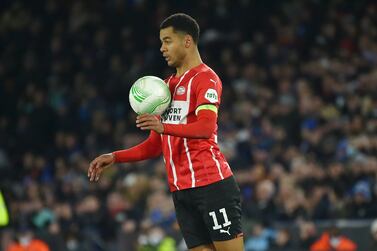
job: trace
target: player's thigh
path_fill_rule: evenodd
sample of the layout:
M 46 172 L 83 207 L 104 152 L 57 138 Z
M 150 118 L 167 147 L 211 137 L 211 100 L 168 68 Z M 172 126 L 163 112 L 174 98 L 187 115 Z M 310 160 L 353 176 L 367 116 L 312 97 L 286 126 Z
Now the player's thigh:
M 241 219 L 241 212 L 240 191 L 233 176 L 218 182 L 202 188 L 202 192 L 205 198 L 200 209 L 201 212 L 212 241 L 227 241 L 242 236 Z
M 210 235 L 207 230 L 206 225 L 203 219 L 200 211 L 191 204 L 190 191 L 179 191 L 173 193 L 173 201 L 175 206 L 177 222 L 178 222 L 182 235 L 186 243 L 187 247 L 191 250 L 201 250 L 199 249 L 192 249 L 195 248 L 206 247 L 207 245 L 211 248 L 212 242 Z
M 202 245 L 189 249 L 191 251 L 217 251 L 214 246 L 213 244 L 209 244 L 207 245 Z
M 218 251 L 244 251 L 244 243 L 243 236 L 241 236 L 230 240 L 224 241 L 216 241 L 214 242 L 215 250 Z

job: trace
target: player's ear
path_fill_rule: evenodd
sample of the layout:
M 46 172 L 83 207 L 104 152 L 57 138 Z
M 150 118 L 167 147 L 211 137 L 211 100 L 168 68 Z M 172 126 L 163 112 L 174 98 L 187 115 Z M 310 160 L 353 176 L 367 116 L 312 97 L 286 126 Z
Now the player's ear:
M 185 35 L 184 40 L 184 44 L 185 48 L 189 48 L 192 44 L 192 37 L 189 35 Z

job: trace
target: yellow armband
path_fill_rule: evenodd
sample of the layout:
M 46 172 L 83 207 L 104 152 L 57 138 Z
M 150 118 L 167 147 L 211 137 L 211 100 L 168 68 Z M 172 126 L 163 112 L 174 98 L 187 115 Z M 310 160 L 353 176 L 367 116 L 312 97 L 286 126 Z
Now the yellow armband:
M 210 110 L 216 113 L 217 115 L 218 109 L 215 105 L 209 104 L 203 104 L 205 105 L 201 105 L 196 108 L 195 112 L 196 116 L 200 110 Z

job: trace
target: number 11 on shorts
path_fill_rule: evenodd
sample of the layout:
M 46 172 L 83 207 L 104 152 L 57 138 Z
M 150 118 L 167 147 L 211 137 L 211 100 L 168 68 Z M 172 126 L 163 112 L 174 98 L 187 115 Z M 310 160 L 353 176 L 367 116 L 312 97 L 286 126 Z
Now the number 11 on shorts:
M 214 223 L 213 230 L 217 230 L 227 226 L 231 225 L 231 221 L 228 220 L 228 218 L 225 207 L 218 210 L 223 215 L 224 221 L 225 222 L 221 225 L 219 225 L 216 214 L 216 212 L 214 211 L 209 212 L 209 214 L 212 218 Z

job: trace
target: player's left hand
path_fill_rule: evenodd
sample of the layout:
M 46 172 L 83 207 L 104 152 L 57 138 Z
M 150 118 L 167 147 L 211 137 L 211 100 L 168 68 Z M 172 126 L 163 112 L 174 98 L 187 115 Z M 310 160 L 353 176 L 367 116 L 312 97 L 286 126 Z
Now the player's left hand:
M 149 114 L 143 114 L 136 117 L 136 126 L 142 130 L 153 130 L 158 133 L 160 134 L 163 133 L 164 129 L 163 125 L 157 116 Z

